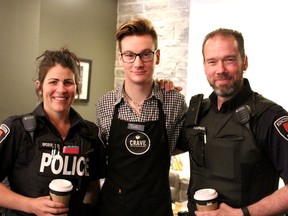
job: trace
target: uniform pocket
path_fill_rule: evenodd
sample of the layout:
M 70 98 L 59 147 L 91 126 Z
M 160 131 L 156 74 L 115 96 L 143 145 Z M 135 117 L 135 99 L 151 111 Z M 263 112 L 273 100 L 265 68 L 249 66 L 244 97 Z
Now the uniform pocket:
M 239 179 L 239 175 L 240 171 L 240 154 L 241 146 L 243 142 L 244 138 L 242 137 L 236 137 L 232 137 L 220 138 L 216 138 L 216 142 L 211 145 L 207 151 L 207 154 L 209 154 L 209 158 L 211 158 L 211 161 L 217 161 L 217 163 L 209 163 L 214 174 L 223 178 L 232 179 Z

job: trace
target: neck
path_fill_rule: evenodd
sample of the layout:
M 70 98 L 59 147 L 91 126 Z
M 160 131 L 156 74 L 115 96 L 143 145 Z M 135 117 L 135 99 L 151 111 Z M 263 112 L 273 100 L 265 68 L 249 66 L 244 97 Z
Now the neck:
M 123 90 L 126 100 L 135 111 L 139 114 L 141 113 L 142 106 L 145 100 L 151 95 L 153 87 L 153 81 L 152 84 L 148 85 L 136 85 L 130 86 L 125 84 Z
M 144 100 L 148 98 L 151 94 L 153 87 L 153 81 L 152 83 L 141 85 L 127 85 L 125 82 L 124 88 L 123 90 L 125 95 L 127 96 L 128 100 L 132 101 L 134 103 L 139 104 L 143 104 Z
M 222 106 L 222 104 L 229 100 L 229 99 L 233 97 L 224 97 L 218 96 L 217 99 L 217 104 L 218 110 L 220 110 Z
M 64 140 L 68 133 L 70 128 L 69 114 L 67 115 L 49 115 L 49 119 L 51 122 L 55 127 L 61 135 L 61 136 L 63 139 Z

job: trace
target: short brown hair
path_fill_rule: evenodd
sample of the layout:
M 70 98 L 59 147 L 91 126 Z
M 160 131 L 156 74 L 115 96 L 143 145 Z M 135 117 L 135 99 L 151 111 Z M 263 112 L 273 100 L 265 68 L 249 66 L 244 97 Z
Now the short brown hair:
M 118 42 L 118 47 L 121 52 L 121 43 L 122 39 L 126 36 L 137 35 L 151 35 L 152 38 L 156 49 L 158 48 L 158 37 L 155 29 L 152 23 L 152 22 L 147 19 L 143 18 L 138 18 L 124 23 L 120 26 L 116 32 L 116 38 Z
M 237 42 L 238 46 L 238 50 L 242 58 L 245 58 L 245 54 L 244 39 L 242 33 L 235 30 L 223 28 L 219 28 L 207 34 L 205 38 L 204 39 L 202 46 L 202 54 L 204 58 L 204 47 L 208 39 L 212 38 L 219 35 L 225 37 L 234 37 Z

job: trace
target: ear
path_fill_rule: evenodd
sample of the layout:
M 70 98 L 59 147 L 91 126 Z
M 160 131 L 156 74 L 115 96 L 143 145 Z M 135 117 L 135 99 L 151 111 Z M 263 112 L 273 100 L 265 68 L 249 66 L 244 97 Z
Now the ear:
M 37 93 L 38 91 L 41 96 L 42 94 L 42 90 L 40 88 L 40 81 L 38 80 L 36 80 L 35 83 L 37 91 Z
M 118 52 L 118 59 L 121 65 L 122 66 L 123 66 L 123 62 L 122 59 L 121 54 L 122 53 Z
M 243 71 L 246 71 L 248 67 L 248 59 L 247 55 L 246 55 L 243 62 Z
M 155 54 L 156 56 L 156 64 L 157 66 L 160 62 L 160 49 L 157 49 Z
M 38 80 L 36 80 L 35 83 L 37 89 L 39 89 L 40 85 L 40 81 Z

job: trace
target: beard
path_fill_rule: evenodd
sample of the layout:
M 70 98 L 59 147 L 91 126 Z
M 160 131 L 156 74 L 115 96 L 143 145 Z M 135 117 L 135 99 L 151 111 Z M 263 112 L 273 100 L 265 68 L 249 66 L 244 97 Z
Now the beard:
M 232 82 L 232 84 L 223 84 L 219 86 L 216 86 L 215 83 L 210 83 L 210 86 L 213 88 L 214 92 L 217 96 L 226 97 L 230 97 L 234 95 L 241 89 L 243 82 L 243 77 L 240 77 L 240 78 Z M 231 78 L 224 75 L 224 76 L 221 77 L 229 78 Z M 219 78 L 221 78 L 220 76 Z

